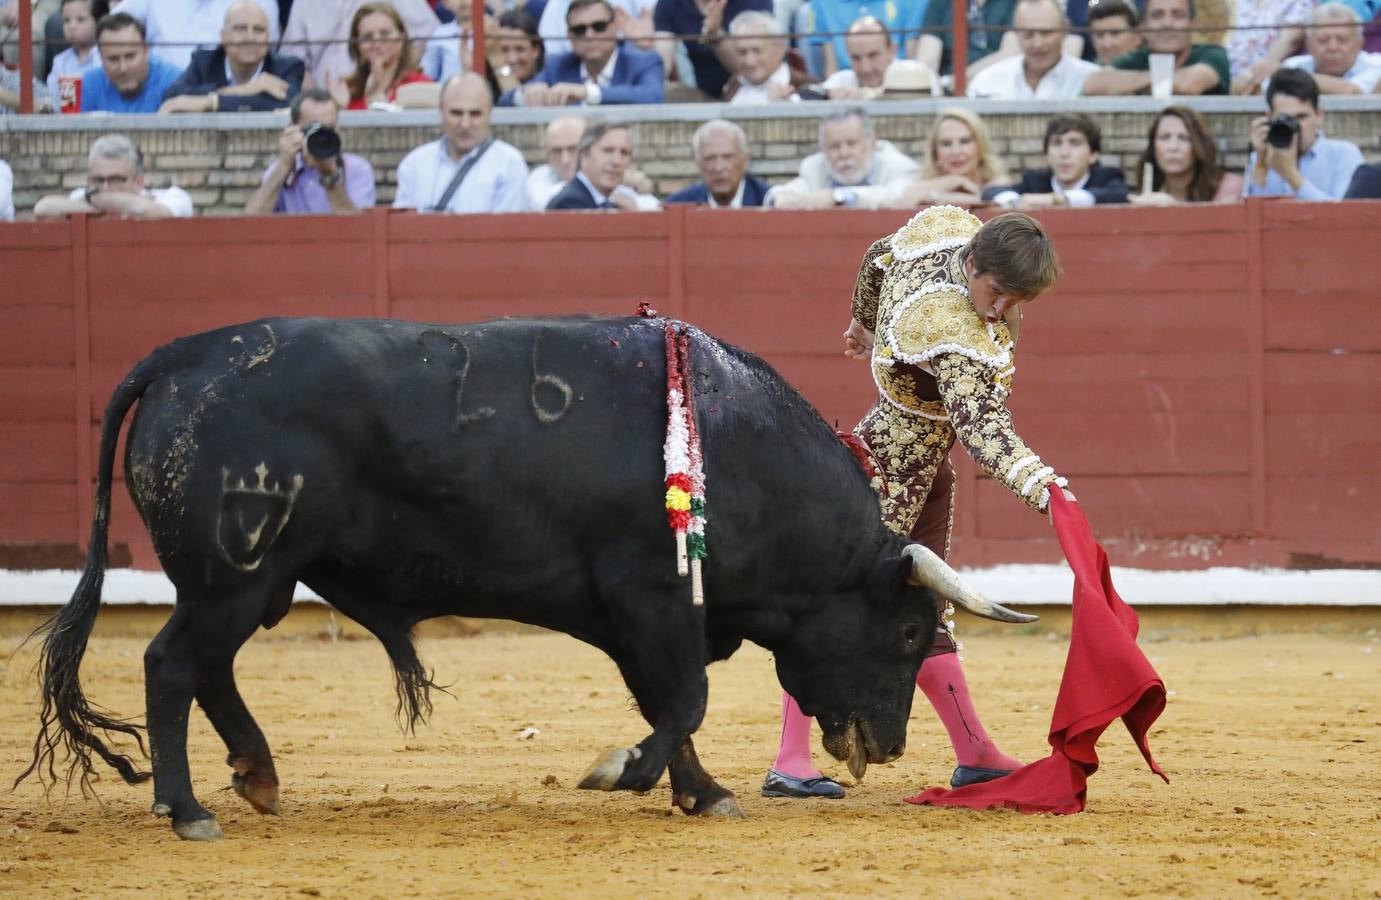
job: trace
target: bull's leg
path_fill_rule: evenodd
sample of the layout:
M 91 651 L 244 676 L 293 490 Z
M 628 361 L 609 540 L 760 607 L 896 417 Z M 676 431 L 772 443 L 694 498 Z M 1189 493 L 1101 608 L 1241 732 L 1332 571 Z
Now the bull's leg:
M 613 655 L 645 719 L 654 727 L 650 735 L 633 747 L 608 751 L 583 778 L 579 786 L 586 789 L 647 791 L 654 787 L 678 750 L 702 722 L 707 699 L 708 683 L 705 671 L 705 655 L 699 635 L 703 633 L 703 624 L 694 613 L 687 613 L 687 623 L 675 623 L 663 618 L 659 627 L 641 628 L 629 642 L 634 649 Z M 645 604 L 640 614 L 648 615 Z
M 196 693 L 197 701 L 226 745 L 229 752 L 226 763 L 233 768 L 232 788 L 258 812 L 279 815 L 279 783 L 269 747 L 262 732 L 247 708 L 235 684 L 232 664 L 228 661 L 205 672 Z
M 744 814 L 733 793 L 722 787 L 702 768 L 694 747 L 692 739 L 688 736 L 671 759 L 669 767 L 673 804 L 689 815 L 702 815 L 743 818 Z
M 237 650 L 257 627 L 264 607 L 241 596 L 210 596 L 203 594 L 192 600 L 180 593 L 173 615 L 146 650 L 145 659 L 147 725 L 154 773 L 154 813 L 171 817 L 174 833 L 187 840 L 213 840 L 223 836 L 213 814 L 200 805 L 193 793 L 187 756 L 187 732 L 191 703 L 205 675 L 228 669 Z

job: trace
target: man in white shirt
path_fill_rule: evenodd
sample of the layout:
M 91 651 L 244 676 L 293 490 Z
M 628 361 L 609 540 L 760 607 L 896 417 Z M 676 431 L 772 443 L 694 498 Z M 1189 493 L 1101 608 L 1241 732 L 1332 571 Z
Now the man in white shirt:
M 174 186 L 164 189 L 149 189 L 145 187 L 142 165 L 142 153 L 133 141 L 121 134 L 109 134 L 95 139 L 89 152 L 87 184 L 64 195 L 52 195 L 42 198 L 35 206 L 34 213 L 37 218 L 56 218 L 73 213 L 106 213 L 126 218 L 150 219 L 193 216 L 194 211 L 190 196 L 181 188 Z
M 544 210 L 550 201 L 575 174 L 578 160 L 578 146 L 586 126 L 586 119 L 576 116 L 562 116 L 550 122 L 544 132 L 543 149 L 547 162 L 533 169 L 529 174 L 526 181 L 529 209 Z
M 9 165 L 0 159 L 0 221 L 13 221 L 15 212 L 13 201 L 13 175 Z
M 491 137 L 492 98 L 487 81 L 475 72 L 466 72 L 449 79 L 441 89 L 440 106 L 443 134 L 440 140 L 423 145 L 410 152 L 399 165 L 394 207 L 429 212 L 474 213 L 521 212 L 528 208 L 525 184 L 528 172 L 523 156 L 515 147 Z
M 820 122 L 820 151 L 802 160 L 798 177 L 771 190 L 764 205 L 780 209 L 862 208 L 867 209 L 902 208 L 905 187 L 919 178 L 920 166 L 888 142 L 876 140 L 871 121 L 863 109 L 851 109 L 826 115 Z
M 1363 23 L 1355 10 L 1342 2 L 1328 2 L 1315 7 L 1304 39 L 1307 53 L 1286 59 L 1281 66 L 1285 68 L 1299 68 L 1312 74 L 1321 94 L 1369 94 L 1374 92 L 1381 81 L 1381 53 L 1364 52 Z M 1268 78 L 1263 84 L 1263 93 L 1269 86 Z
M 730 24 L 728 30 L 737 52 L 737 73 L 725 90 L 731 104 L 761 104 L 797 99 L 791 79 L 791 70 L 786 62 L 787 38 L 780 30 L 774 17 L 768 13 L 750 10 L 738 14 Z
M 862 16 L 850 25 L 844 41 L 851 67 L 841 69 L 828 77 L 816 88 L 832 100 L 862 100 L 878 99 L 884 95 L 884 82 L 891 67 L 898 62 L 897 49 L 890 32 L 882 22 L 873 16 Z M 926 69 L 930 76 L 929 84 L 934 84 L 935 76 Z
M 1081 95 L 1084 79 L 1099 68 L 1097 64 L 1063 54 L 1062 45 L 1069 32 L 1069 25 L 1064 8 L 1057 0 L 1021 0 L 1014 10 L 1013 27 L 1021 53 L 992 64 L 973 77 L 968 88 L 969 97 L 1012 100 L 1025 99 L 1068 99 Z
M 112 12 L 127 13 L 144 24 L 147 42 L 154 53 L 180 69 L 186 69 L 190 63 L 193 50 L 212 49 L 220 45 L 222 26 L 229 8 L 236 0 L 124 0 L 112 8 Z M 270 23 L 270 44 L 278 42 L 278 0 L 254 0 L 265 11 Z

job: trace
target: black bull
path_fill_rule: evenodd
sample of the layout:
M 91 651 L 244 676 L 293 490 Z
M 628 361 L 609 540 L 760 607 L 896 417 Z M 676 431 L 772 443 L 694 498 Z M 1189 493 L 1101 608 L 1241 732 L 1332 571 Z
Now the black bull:
M 674 803 L 688 813 L 739 814 L 734 797 L 701 768 L 691 740 L 707 708 L 706 664 L 729 657 L 746 638 L 773 652 L 780 682 L 821 725 L 826 749 L 856 771 L 902 754 L 915 676 L 937 626 L 931 584 L 976 612 L 1010 620 L 1028 619 L 975 597 L 881 525 L 877 499 L 855 460 L 809 403 L 757 357 L 691 330 L 692 387 L 705 458 L 709 517 L 704 606 L 692 605 L 688 580 L 678 577 L 664 506 L 663 442 L 667 415 L 663 325 L 645 319 L 547 319 L 441 326 L 399 322 L 273 319 L 175 340 L 140 362 L 116 390 L 103 421 L 89 560 L 72 600 L 43 627 L 41 728 L 30 770 L 53 783 L 57 755 L 65 750 L 84 787 L 97 754 L 132 783 L 149 777 L 95 734 L 98 730 L 141 737 L 135 726 L 102 713 L 83 696 L 77 672 L 97 613 L 105 567 L 115 449 L 122 420 L 137 400 L 124 460 L 129 489 L 177 595 L 174 612 L 145 653 L 146 713 L 156 810 L 185 838 L 218 838 L 219 825 L 193 794 L 186 752 L 189 707 L 195 698 L 225 743 L 235 791 L 261 812 L 278 812 L 278 779 L 268 744 L 234 686 L 235 653 L 257 628 L 280 622 L 300 581 L 379 638 L 395 667 L 400 720 L 409 729 L 429 714 L 432 682 L 412 647 L 412 626 L 425 619 L 450 614 L 515 620 L 564 632 L 603 650 L 615 661 L 652 733 L 634 747 L 609 751 L 584 778 L 583 788 L 649 790 L 669 768 Z

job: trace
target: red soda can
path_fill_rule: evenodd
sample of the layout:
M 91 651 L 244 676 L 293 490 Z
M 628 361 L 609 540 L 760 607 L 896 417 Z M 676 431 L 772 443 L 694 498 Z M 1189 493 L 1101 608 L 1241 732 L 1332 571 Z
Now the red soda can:
M 81 112 L 82 78 L 76 74 L 69 76 L 59 76 L 58 80 L 59 88 L 59 104 L 60 112 L 64 114 L 75 114 Z

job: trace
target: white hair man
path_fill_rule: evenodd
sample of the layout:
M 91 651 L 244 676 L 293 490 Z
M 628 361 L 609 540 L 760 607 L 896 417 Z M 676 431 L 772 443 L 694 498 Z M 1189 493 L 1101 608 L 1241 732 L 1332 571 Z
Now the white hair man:
M 1099 68 L 1097 64 L 1062 53 L 1063 44 L 1069 33 L 1069 24 L 1063 4 L 1057 0 L 1019 0 L 1013 15 L 1013 28 L 1021 53 L 992 64 L 973 77 L 967 90 L 968 96 L 1012 100 L 1037 99 L 1068 99 L 1079 96 L 1085 79 Z
M 750 9 L 733 18 L 728 30 L 735 56 L 735 75 L 725 87 L 724 97 L 732 104 L 761 104 L 796 99 L 796 87 L 792 70 L 786 61 L 788 40 L 771 14 Z
M 546 127 L 543 134 L 543 151 L 547 162 L 536 167 L 529 173 L 526 184 L 530 210 L 544 210 L 553 197 L 574 177 L 578 163 L 578 146 L 587 124 L 584 118 L 577 116 L 563 116 L 552 120 Z
M 692 136 L 693 152 L 702 180 L 667 197 L 667 204 L 684 203 L 705 205 L 711 208 L 761 207 L 769 190 L 767 183 L 746 173 L 751 159 L 746 133 L 738 124 L 722 119 L 713 119 L 702 124 Z
M 780 209 L 821 209 L 838 207 L 871 209 L 902 208 L 905 187 L 919 177 L 920 166 L 890 143 L 876 139 L 871 120 L 863 109 L 849 109 L 825 116 L 820 123 L 820 151 L 805 158 L 795 179 L 772 190 L 765 205 Z
M 194 211 L 190 196 L 180 188 L 149 189 L 145 185 L 142 153 L 132 139 L 120 134 L 109 134 L 95 139 L 89 151 L 87 185 L 74 189 L 69 195 L 50 195 L 39 200 L 34 209 L 35 217 L 54 218 L 73 213 L 106 213 L 126 218 L 149 219 L 192 216 Z
M 1306 32 L 1305 43 L 1306 53 L 1288 58 L 1281 67 L 1302 69 L 1312 74 L 1321 94 L 1371 94 L 1381 82 L 1381 54 L 1363 51 L 1364 38 L 1361 18 L 1353 8 L 1341 2 L 1325 2 L 1314 9 Z M 1268 87 L 1269 79 L 1263 86 L 1263 90 Z

